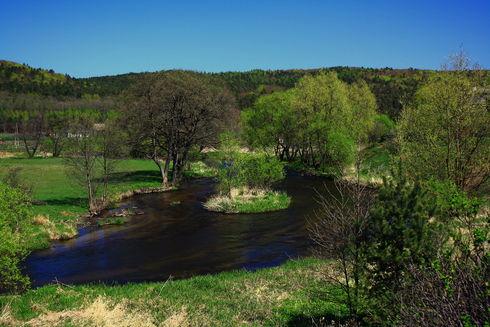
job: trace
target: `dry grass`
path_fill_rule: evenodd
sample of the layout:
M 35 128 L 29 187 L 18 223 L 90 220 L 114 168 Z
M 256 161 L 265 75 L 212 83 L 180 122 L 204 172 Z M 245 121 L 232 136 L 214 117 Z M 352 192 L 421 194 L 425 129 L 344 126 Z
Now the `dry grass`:
M 185 306 L 181 308 L 181 310 L 175 313 L 170 316 L 163 322 L 162 326 L 167 327 L 184 327 L 191 326 L 191 324 L 189 320 L 187 310 Z
M 17 156 L 17 153 L 4 151 L 0 151 L 0 157 L 1 159 L 6 158 L 12 158 Z
M 72 323 L 76 326 L 119 327 L 151 327 L 156 326 L 153 321 L 152 317 L 146 312 L 142 311 L 129 311 L 126 302 L 114 304 L 105 297 L 100 296 L 94 301 L 81 309 L 75 310 L 68 310 L 57 312 L 47 312 L 27 322 L 26 325 L 34 327 L 51 326 L 62 326 L 68 323 Z M 167 325 L 171 327 L 176 325 Z
M 10 305 L 6 305 L 1 309 L 0 314 L 0 326 L 17 326 L 21 325 L 21 322 L 20 322 L 13 317 L 11 313 Z
M 78 235 L 78 232 L 74 224 L 75 223 L 61 222 L 57 225 L 50 220 L 48 216 L 42 215 L 36 215 L 33 219 L 33 223 L 42 227 L 42 228 L 48 235 L 50 240 L 65 240 L 70 239 Z

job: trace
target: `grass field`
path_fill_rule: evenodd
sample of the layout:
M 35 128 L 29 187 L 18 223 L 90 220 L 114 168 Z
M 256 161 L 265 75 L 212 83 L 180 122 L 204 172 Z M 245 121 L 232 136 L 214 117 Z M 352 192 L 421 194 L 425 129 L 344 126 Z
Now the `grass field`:
M 29 291 L 21 296 L 0 296 L 0 325 L 17 325 L 25 322 L 34 326 L 179 326 L 237 326 L 242 325 L 265 326 L 310 326 L 322 319 L 326 322 L 342 319 L 346 313 L 346 307 L 340 303 L 342 298 L 342 290 L 325 281 L 324 272 L 330 268 L 327 262 L 314 259 L 302 259 L 295 261 L 290 261 L 280 267 L 260 270 L 255 272 L 237 271 L 168 282 L 128 284 L 120 286 L 93 285 L 73 286 L 52 285 Z

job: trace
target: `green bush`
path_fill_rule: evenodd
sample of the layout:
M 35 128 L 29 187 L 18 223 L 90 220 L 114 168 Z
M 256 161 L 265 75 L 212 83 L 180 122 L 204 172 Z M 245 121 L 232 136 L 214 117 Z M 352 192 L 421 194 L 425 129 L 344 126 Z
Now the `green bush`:
M 7 170 L 7 171 L 5 175 L 2 179 L 3 183 L 13 188 L 21 190 L 24 193 L 30 197 L 33 193 L 33 189 L 32 185 L 28 183 L 23 180 L 22 179 L 20 175 L 22 170 L 22 168 L 18 167 L 12 167 Z
M 0 183 L 0 278 L 0 293 L 10 292 L 15 293 L 25 290 L 29 285 L 29 279 L 22 274 L 19 266 L 21 262 L 28 254 L 26 240 L 28 236 L 32 214 L 29 199 L 21 190 L 10 187 L 4 184 Z
M 379 114 L 375 116 L 375 120 L 374 125 L 369 134 L 369 139 L 373 142 L 382 142 L 393 138 L 395 134 L 395 130 L 396 126 L 394 121 L 390 119 L 390 117 L 384 114 Z
M 363 250 L 366 263 L 366 280 L 370 299 L 373 303 L 373 314 L 375 320 L 385 321 L 397 313 L 396 302 L 397 292 L 406 281 L 407 268 L 411 266 L 428 267 L 435 258 L 443 240 L 441 241 L 439 232 L 442 225 L 430 222 L 430 218 L 434 215 L 436 208 L 425 190 L 419 184 L 409 183 L 402 173 L 398 173 L 393 180 L 385 180 L 384 185 L 380 188 L 377 200 L 371 211 L 370 217 L 364 232 Z
M 243 187 L 269 189 L 273 183 L 283 179 L 285 175 L 284 170 L 284 164 L 275 157 L 268 156 L 264 154 L 257 154 L 239 153 L 235 153 L 223 160 L 218 172 L 218 178 L 221 192 L 225 193 L 229 193 L 232 188 L 239 188 Z
M 424 187 L 427 191 L 433 203 L 435 203 L 437 209 L 436 214 L 440 221 L 445 222 L 452 222 L 456 218 L 472 216 L 476 216 L 482 204 L 481 199 L 469 197 L 465 192 L 461 190 L 451 181 L 441 181 L 432 179 L 425 183 Z
M 332 170 L 333 175 L 340 169 L 348 165 L 353 163 L 356 151 L 356 145 L 354 141 L 351 137 L 344 133 L 337 131 L 331 131 L 328 136 L 328 140 L 326 144 L 326 148 L 329 158 L 329 166 L 324 168 Z

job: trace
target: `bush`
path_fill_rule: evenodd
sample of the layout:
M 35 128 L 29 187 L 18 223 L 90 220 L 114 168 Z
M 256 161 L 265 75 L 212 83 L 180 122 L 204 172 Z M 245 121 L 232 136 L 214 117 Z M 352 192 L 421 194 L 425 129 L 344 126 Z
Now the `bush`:
M 19 189 L 20 190 L 25 194 L 29 196 L 32 196 L 33 189 L 32 185 L 26 182 L 21 179 L 20 174 L 22 170 L 22 168 L 18 167 L 12 167 L 7 170 L 7 174 L 3 177 L 2 181 L 7 185 L 13 188 Z
M 363 238 L 363 249 L 366 262 L 366 289 L 369 290 L 370 311 L 372 322 L 405 326 L 414 326 L 465 325 L 475 325 L 482 326 L 490 320 L 488 309 L 488 288 L 486 284 L 489 260 L 488 249 L 489 232 L 488 217 L 479 216 L 480 201 L 469 197 L 451 182 L 428 181 L 422 184 L 409 182 L 400 172 L 392 181 L 385 181 L 385 185 L 380 189 L 377 202 L 370 214 Z
M 384 114 L 380 114 L 375 116 L 375 120 L 374 125 L 371 131 L 370 130 L 369 138 L 371 142 L 383 142 L 393 138 L 395 134 L 395 130 L 396 126 L 394 122 L 390 118 L 390 117 Z
M 29 281 L 28 277 L 22 275 L 19 265 L 28 254 L 26 241 L 32 215 L 28 196 L 24 194 L 21 190 L 13 188 L 4 184 L 0 183 L 0 280 L 0 293 L 9 292 L 15 293 L 25 290 L 29 285 Z
M 275 157 L 271 157 L 264 154 L 257 154 L 239 153 L 235 152 L 233 155 L 229 156 L 222 162 L 218 172 L 219 185 L 221 192 L 229 194 L 232 188 L 241 188 L 245 187 L 263 189 L 269 190 L 273 183 L 283 179 L 285 175 L 284 170 L 284 164 Z
M 402 173 L 398 172 L 392 180 L 385 180 L 379 192 L 376 203 L 370 213 L 370 218 L 364 231 L 363 249 L 366 262 L 366 280 L 370 300 L 372 304 L 373 319 L 379 323 L 388 319 L 394 321 L 399 310 L 399 303 L 394 302 L 398 293 L 405 283 L 408 283 L 406 276 L 410 266 L 423 267 L 429 266 L 438 254 L 434 249 L 439 249 L 444 242 L 444 233 L 439 233 L 441 225 L 430 221 L 435 212 L 435 207 L 427 193 L 418 183 L 409 183 Z
M 356 145 L 353 139 L 346 134 L 340 132 L 334 131 L 328 134 L 328 140 L 326 146 L 327 153 L 330 160 L 328 161 L 329 167 L 322 167 L 327 171 L 334 175 L 340 171 L 337 170 L 341 169 L 354 162 L 354 158 L 356 153 Z

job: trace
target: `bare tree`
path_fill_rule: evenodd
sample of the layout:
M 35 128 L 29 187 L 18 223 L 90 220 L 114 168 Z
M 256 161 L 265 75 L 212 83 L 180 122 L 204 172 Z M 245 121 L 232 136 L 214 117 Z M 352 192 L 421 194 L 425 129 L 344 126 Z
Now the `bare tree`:
M 20 133 L 22 141 L 24 145 L 25 150 L 29 158 L 34 157 L 41 144 L 44 133 L 45 122 L 44 117 L 44 113 L 41 111 L 37 111 L 33 112 L 24 112 L 21 119 L 20 124 Z
M 315 218 L 310 225 L 310 236 L 317 245 L 316 250 L 318 255 L 335 261 L 336 270 L 327 272 L 327 277 L 342 287 L 346 294 L 346 300 L 351 316 L 360 324 L 359 308 L 362 297 L 362 280 L 364 264 L 361 250 L 363 234 L 369 218 L 369 211 L 374 198 L 374 191 L 358 181 L 353 183 L 340 180 L 335 182 L 336 189 L 334 193 L 325 187 L 326 193 L 318 194 L 320 208 L 316 211 Z
M 96 215 L 102 207 L 106 204 L 108 198 L 109 192 L 108 188 L 110 175 L 115 171 L 118 157 L 122 153 L 121 140 L 120 134 L 113 129 L 113 124 L 107 121 L 103 124 L 96 124 L 93 120 L 83 117 L 76 122 L 70 129 L 69 147 L 70 151 L 65 158 L 65 163 L 69 176 L 85 188 L 87 193 L 89 212 Z

